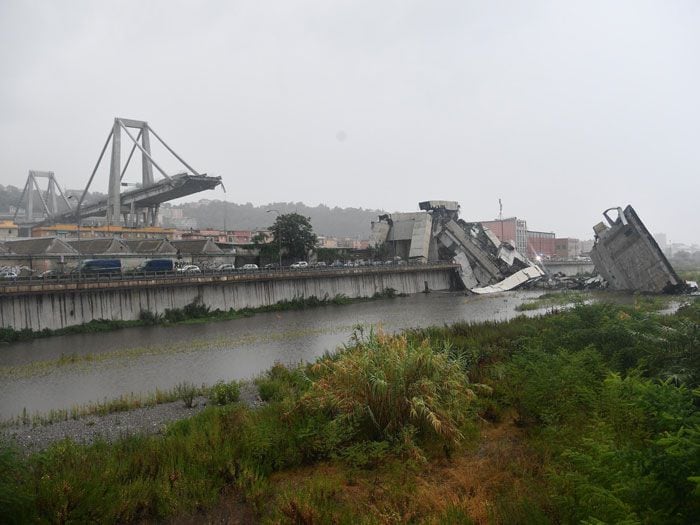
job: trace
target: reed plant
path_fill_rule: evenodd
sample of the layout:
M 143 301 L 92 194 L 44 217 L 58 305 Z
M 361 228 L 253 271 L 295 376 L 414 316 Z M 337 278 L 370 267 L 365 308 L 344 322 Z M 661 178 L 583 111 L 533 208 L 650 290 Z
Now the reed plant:
M 475 396 L 462 365 L 445 348 L 432 348 L 427 340 L 420 342 L 401 336 L 387 335 L 380 332 L 373 333 L 342 353 L 338 358 L 322 358 L 310 368 L 317 378 L 301 402 L 303 407 L 328 412 L 337 424 L 353 429 L 355 441 L 396 441 L 416 438 L 419 443 L 438 441 L 450 446 L 458 444 L 463 438 L 462 428 L 470 415 L 470 408 Z

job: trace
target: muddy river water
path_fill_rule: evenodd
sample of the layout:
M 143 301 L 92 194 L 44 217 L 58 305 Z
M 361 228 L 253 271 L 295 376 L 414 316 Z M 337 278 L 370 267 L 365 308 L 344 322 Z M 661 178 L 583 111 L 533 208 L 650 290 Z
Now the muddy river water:
M 521 291 L 487 296 L 468 296 L 458 293 L 435 293 L 294 311 L 257 314 L 248 318 L 199 324 L 129 328 L 106 333 L 67 335 L 0 346 L 0 420 L 14 417 L 26 409 L 30 414 L 110 399 L 129 394 L 147 394 L 159 389 L 169 389 L 183 381 L 210 385 L 218 380 L 247 379 L 260 374 L 276 362 L 290 364 L 312 360 L 326 351 L 332 351 L 348 341 L 355 325 L 382 327 L 386 331 L 393 332 L 412 327 L 449 324 L 460 321 L 506 320 L 519 314 L 514 308 L 529 298 L 537 297 L 541 292 Z

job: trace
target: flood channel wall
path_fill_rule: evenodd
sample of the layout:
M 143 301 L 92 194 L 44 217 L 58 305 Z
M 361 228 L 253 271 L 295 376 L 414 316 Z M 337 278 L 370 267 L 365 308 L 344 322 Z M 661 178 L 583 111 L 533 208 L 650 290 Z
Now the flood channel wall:
M 449 264 L 385 267 L 347 268 L 318 271 L 282 271 L 200 275 L 196 276 L 163 276 L 155 278 L 124 278 L 112 280 L 53 283 L 16 283 L 0 286 L 0 327 L 5 328 L 38 330 L 64 328 L 100 319 L 121 320 L 137 320 L 143 310 L 162 315 L 166 309 L 181 308 L 196 301 L 214 310 L 253 308 L 275 304 L 281 301 L 312 297 L 327 298 L 343 295 L 349 298 L 370 297 L 391 288 L 400 293 L 411 294 L 429 290 L 449 290 L 456 286 L 455 265 Z

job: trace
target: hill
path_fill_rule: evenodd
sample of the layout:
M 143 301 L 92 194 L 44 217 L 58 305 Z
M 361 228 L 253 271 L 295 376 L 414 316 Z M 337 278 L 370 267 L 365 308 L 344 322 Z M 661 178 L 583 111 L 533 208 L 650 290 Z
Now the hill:
M 239 204 L 216 200 L 212 201 L 202 200 L 201 201 L 181 204 L 173 207 L 182 209 L 185 216 L 197 219 L 198 226 L 202 228 L 251 230 L 265 228 L 271 225 L 275 218 L 276 214 L 267 210 L 276 210 L 281 214 L 296 212 L 310 218 L 315 234 L 344 237 L 369 238 L 371 221 L 384 211 L 359 208 L 350 208 L 330 207 L 323 204 L 313 207 L 300 203 L 272 203 L 256 207 L 252 203 Z

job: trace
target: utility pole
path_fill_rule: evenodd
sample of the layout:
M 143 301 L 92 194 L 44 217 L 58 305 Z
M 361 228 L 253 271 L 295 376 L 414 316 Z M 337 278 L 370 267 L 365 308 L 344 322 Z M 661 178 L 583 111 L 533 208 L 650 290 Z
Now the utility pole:
M 502 212 L 503 208 L 501 198 L 498 199 L 499 205 L 499 211 L 500 231 L 500 239 L 502 243 L 503 241 L 503 216 Z M 516 224 L 516 228 L 517 230 L 517 226 Z M 516 235 L 517 237 L 517 233 L 516 231 Z

